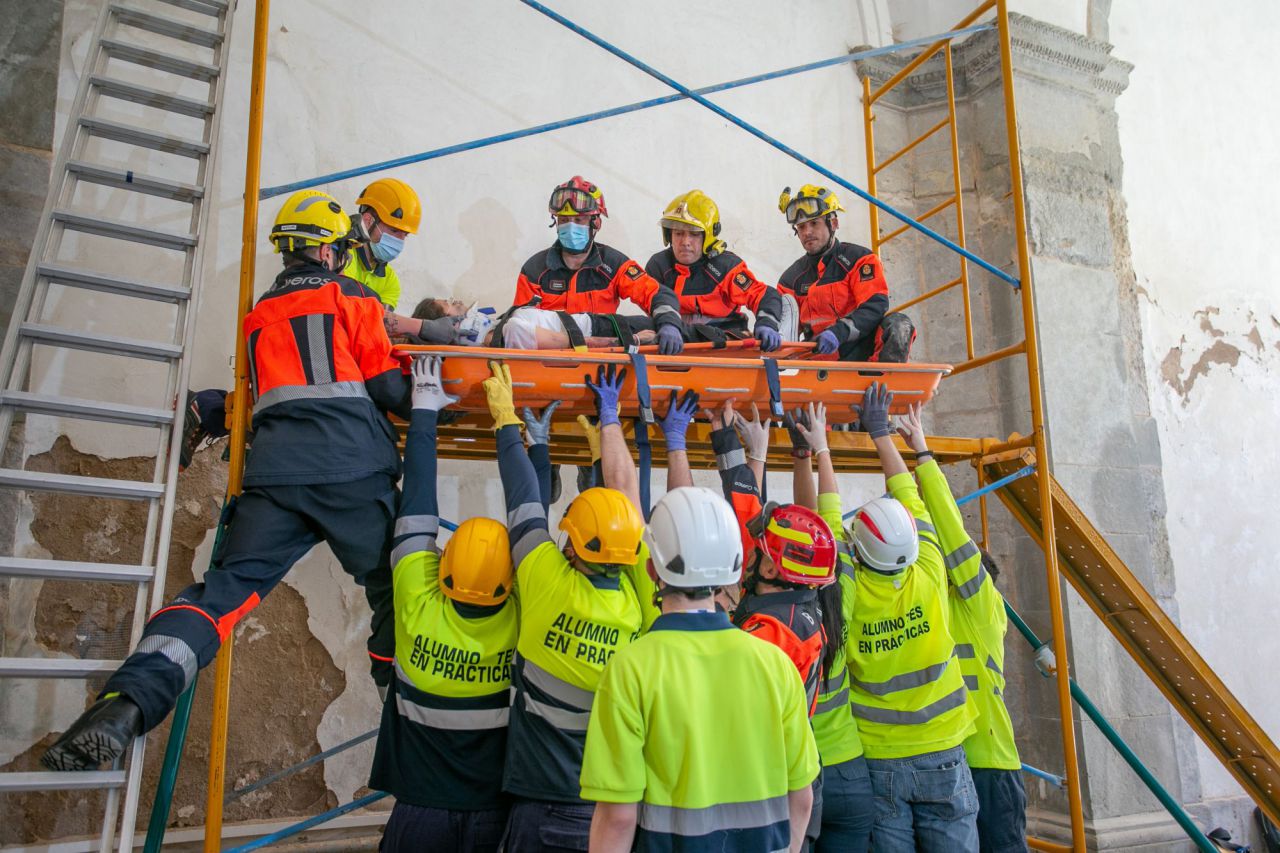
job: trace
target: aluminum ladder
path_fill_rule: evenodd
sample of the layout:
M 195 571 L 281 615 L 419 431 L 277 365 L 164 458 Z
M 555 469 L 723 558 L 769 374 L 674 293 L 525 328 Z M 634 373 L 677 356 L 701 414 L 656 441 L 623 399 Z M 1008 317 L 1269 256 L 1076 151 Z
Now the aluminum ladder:
M 137 646 L 147 615 L 160 605 L 170 544 L 189 366 L 207 225 L 206 200 L 212 180 L 235 0 L 104 0 L 51 174 L 48 194 L 0 358 L 0 436 L 11 437 L 18 415 L 103 422 L 144 430 L 155 437 L 155 466 L 149 482 L 0 468 L 0 488 L 147 502 L 147 519 L 140 560 L 132 565 L 0 556 L 0 577 L 136 585 L 130 649 Z M 108 851 L 117 848 L 132 851 L 146 738 L 138 738 L 115 768 L 89 772 L 0 773 L 0 793 L 94 788 L 108 790 L 100 835 L 77 849 Z M 86 358 L 68 351 L 126 359 L 132 370 L 164 371 L 163 392 L 157 405 L 143 407 L 59 392 L 69 380 L 66 358 Z M 122 661 L 45 657 L 0 657 L 0 678 L 84 679 L 102 677 Z M 98 320 L 147 317 L 160 310 L 171 320 L 162 340 L 101 333 Z M 115 305 L 113 311 L 67 323 L 48 316 L 89 296 Z M 153 280 L 121 270 L 149 265 L 142 261 L 156 253 L 174 272 Z M 178 231 L 153 228 L 147 222 L 159 204 L 167 219 L 185 223 Z M 132 211 L 135 222 L 103 215 L 102 211 Z M 80 240 L 101 247 L 92 254 Z

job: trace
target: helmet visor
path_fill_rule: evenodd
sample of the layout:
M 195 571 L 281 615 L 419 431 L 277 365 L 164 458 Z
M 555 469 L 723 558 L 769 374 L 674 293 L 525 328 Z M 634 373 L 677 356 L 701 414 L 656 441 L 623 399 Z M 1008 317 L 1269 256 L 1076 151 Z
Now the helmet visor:
M 811 219 L 822 215 L 824 207 L 820 199 L 813 197 L 800 197 L 792 200 L 788 205 L 785 212 L 785 216 L 788 223 L 794 225 L 801 221 Z
M 554 215 L 578 215 L 599 213 L 598 199 L 590 193 L 582 189 L 573 187 L 557 187 L 550 196 L 549 209 Z

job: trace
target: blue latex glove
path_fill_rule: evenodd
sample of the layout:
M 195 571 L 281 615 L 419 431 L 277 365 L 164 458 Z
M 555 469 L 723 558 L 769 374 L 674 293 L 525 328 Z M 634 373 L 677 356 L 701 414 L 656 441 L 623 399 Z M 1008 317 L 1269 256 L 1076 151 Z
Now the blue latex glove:
M 667 451 L 687 450 L 687 429 L 698 409 L 699 394 L 692 389 L 686 390 L 683 397 L 677 402 L 677 391 L 673 389 L 670 393 L 667 414 L 658 423 L 663 433 Z
M 839 346 L 839 342 L 834 332 L 828 329 L 819 334 L 816 340 L 815 353 L 822 355 L 829 354 L 835 352 Z
M 781 344 L 781 336 L 778 331 L 770 327 L 757 325 L 754 331 L 755 338 L 759 340 L 761 345 L 760 347 L 762 352 L 770 352 L 779 348 Z
M 528 406 L 523 409 L 523 419 L 526 427 L 525 434 L 528 446 L 543 445 L 548 445 L 550 428 L 553 412 L 560 406 L 560 401 L 555 401 L 546 407 L 540 415 L 536 415 Z
M 584 381 L 594 394 L 598 411 L 600 427 L 620 424 L 618 411 L 620 394 L 627 372 L 626 367 L 620 368 L 614 363 L 598 367 L 596 382 L 592 383 L 590 375 L 584 377 Z
M 891 431 L 889 417 L 889 409 L 892 403 L 893 395 L 883 383 L 872 383 L 863 396 L 863 405 L 855 408 L 859 415 L 861 429 L 866 432 L 874 439 L 890 435 Z
M 682 335 L 679 328 L 669 322 L 661 326 L 658 331 L 658 341 L 659 353 L 663 355 L 677 355 L 682 352 L 684 344 Z

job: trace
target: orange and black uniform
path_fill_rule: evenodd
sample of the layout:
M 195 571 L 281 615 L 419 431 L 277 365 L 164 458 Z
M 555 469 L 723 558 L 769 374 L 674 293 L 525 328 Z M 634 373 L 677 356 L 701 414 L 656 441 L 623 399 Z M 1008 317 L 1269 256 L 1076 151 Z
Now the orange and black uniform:
M 382 322 L 383 308 L 375 295 L 361 284 L 312 264 L 285 269 L 244 320 L 255 399 L 254 444 L 246 462 L 243 493 L 231 507 L 229 525 L 202 582 L 188 587 L 149 620 L 138 648 L 107 682 L 103 692 L 121 692 L 141 709 L 145 731 L 162 721 L 200 668 L 208 664 L 240 618 L 253 609 L 300 558 L 321 541 L 327 542 L 344 568 L 364 588 L 373 613 L 369 646 L 375 681 L 389 684 L 394 650 L 394 631 L 389 553 L 395 520 L 400 463 L 387 410 L 408 417 L 411 385 L 396 362 Z
M 889 306 L 888 289 L 880 258 L 864 246 L 834 240 L 827 250 L 817 255 L 805 255 L 792 264 L 780 277 L 778 288 L 782 293 L 794 296 L 799 306 L 801 329 L 810 340 L 829 328 L 836 337 L 841 360 L 905 362 L 915 332 L 910 321 L 903 313 L 886 314 Z
M 615 314 L 622 299 L 628 299 L 648 314 L 656 327 L 666 324 L 681 325 L 680 312 L 675 294 L 663 288 L 634 260 L 610 246 L 593 242 L 589 253 L 582 266 L 576 272 L 565 265 L 558 243 L 530 258 L 523 266 L 518 277 L 514 306 L 530 306 L 572 314 L 587 313 L 598 316 L 593 321 L 600 320 L 600 334 L 614 334 L 606 316 Z
M 686 323 L 710 325 L 728 331 L 745 333 L 749 331 L 743 307 L 755 313 L 755 323 L 777 330 L 782 307 L 778 292 L 756 278 L 741 258 L 732 252 L 723 251 L 710 258 L 705 252 L 696 263 L 686 266 L 676 261 L 673 251 L 669 247 L 649 258 L 645 271 L 665 288 L 674 291 L 679 301 L 679 310 Z M 686 339 L 693 337 L 686 328 Z

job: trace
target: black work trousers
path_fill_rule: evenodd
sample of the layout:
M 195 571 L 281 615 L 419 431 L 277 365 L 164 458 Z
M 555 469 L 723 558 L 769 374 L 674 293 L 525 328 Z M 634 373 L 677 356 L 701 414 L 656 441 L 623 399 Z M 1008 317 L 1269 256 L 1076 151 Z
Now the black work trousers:
M 103 693 L 119 692 L 141 708 L 145 732 L 162 722 L 199 669 L 211 662 L 237 622 L 265 597 L 297 561 L 321 541 L 327 543 L 342 566 L 364 590 L 373 612 L 368 646 L 375 683 L 390 684 L 394 654 L 394 621 L 389 556 L 399 493 L 390 475 L 378 474 L 348 483 L 251 487 L 236 501 L 227 530 L 202 581 L 186 588 L 174 600 L 151 616 L 138 648 L 108 680 Z
M 907 315 L 901 312 L 893 312 L 885 315 L 880 324 L 872 331 L 858 338 L 847 341 L 839 349 L 839 360 L 846 361 L 904 363 L 908 361 L 911 347 L 916 337 L 916 331 L 913 323 Z

